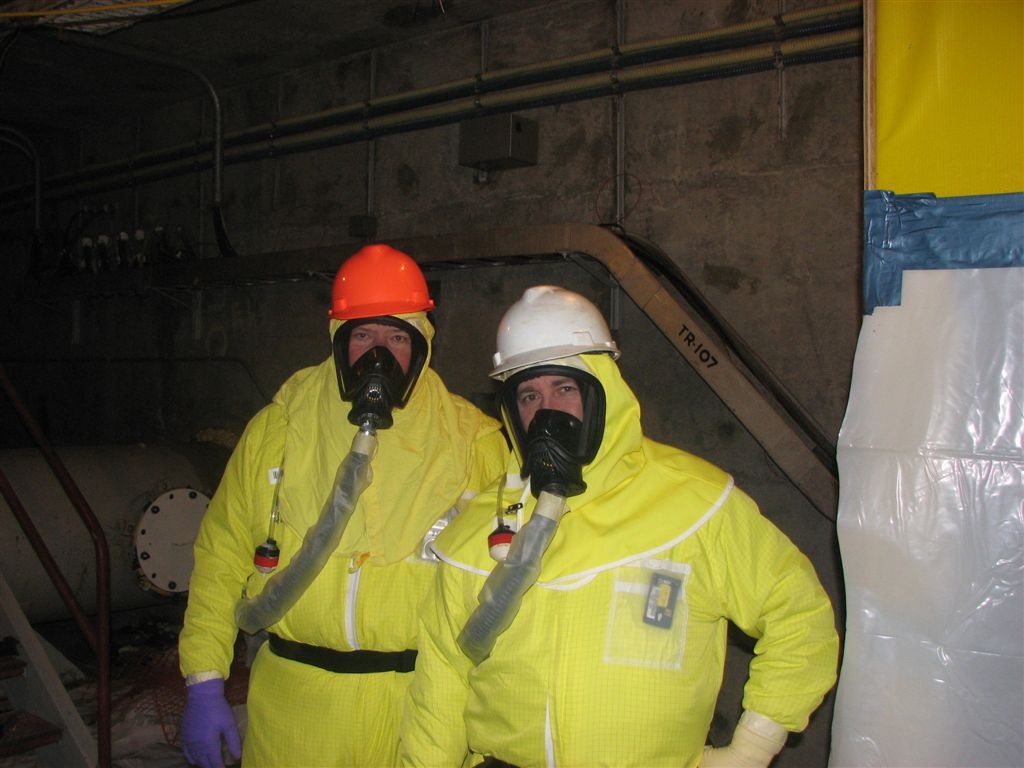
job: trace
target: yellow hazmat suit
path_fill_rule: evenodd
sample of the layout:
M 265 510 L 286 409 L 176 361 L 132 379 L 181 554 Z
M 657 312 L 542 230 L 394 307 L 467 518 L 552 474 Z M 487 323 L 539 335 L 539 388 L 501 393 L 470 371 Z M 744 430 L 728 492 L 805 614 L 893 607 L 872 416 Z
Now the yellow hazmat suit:
M 377 432 L 378 449 L 371 463 L 372 481 L 360 498 L 336 552 L 302 597 L 269 631 L 285 639 L 336 650 L 399 651 L 416 648 L 417 614 L 435 578 L 436 563 L 422 548 L 432 526 L 501 473 L 508 452 L 497 422 L 450 392 L 429 365 L 429 356 L 406 407 L 394 410 L 394 426 Z M 254 551 L 267 537 L 275 486 L 271 479 L 282 468 L 276 538 L 281 551 L 280 568 L 286 568 L 328 497 L 338 466 L 349 451 L 356 428 L 347 421 L 349 405 L 340 399 L 334 361 L 330 359 L 294 374 L 247 426 L 203 521 L 197 540 L 188 607 L 179 645 L 181 670 L 185 676 L 214 672 L 227 678 L 237 631 L 234 614 L 239 598 L 259 594 L 268 577 L 253 568 Z M 251 668 L 243 762 L 246 767 L 387 766 L 397 763 L 398 726 L 410 675 L 392 671 L 360 674 L 336 673 L 278 656 L 264 643 Z M 434 330 L 422 313 L 400 316 L 422 332 L 429 346 Z M 340 323 L 331 320 L 332 337 Z
M 455 641 L 478 602 L 477 596 L 494 564 L 486 546 L 498 507 L 523 501 L 522 520 L 528 520 L 537 500 L 507 487 L 499 500 L 497 488 L 482 494 L 433 543 L 440 559 L 439 595 L 424 606 L 420 653 L 403 730 L 403 765 L 458 766 L 488 754 L 517 766 L 693 767 L 699 764 L 722 680 L 728 619 L 757 640 L 742 705 L 799 732 L 835 681 L 838 641 L 831 605 L 810 563 L 723 471 L 696 457 L 642 437 L 639 405 L 610 356 L 580 355 L 600 381 L 607 399 L 606 428 L 598 455 L 583 471 L 588 490 L 568 499 L 569 506 L 546 553 L 538 582 L 526 594 L 514 622 L 497 640 L 489 657 L 474 667 Z

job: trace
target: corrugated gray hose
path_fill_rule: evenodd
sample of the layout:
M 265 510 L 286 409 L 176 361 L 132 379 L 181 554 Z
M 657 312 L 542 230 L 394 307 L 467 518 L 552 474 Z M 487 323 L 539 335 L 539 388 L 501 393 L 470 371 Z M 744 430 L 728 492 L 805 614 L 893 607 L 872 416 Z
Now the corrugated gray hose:
M 513 538 L 506 559 L 498 564 L 488 577 L 479 595 L 479 604 L 460 633 L 458 643 L 462 650 L 475 664 L 479 664 L 489 656 L 498 636 L 508 628 L 518 612 L 524 595 L 535 583 L 540 574 L 542 557 L 554 536 L 558 524 L 565 511 L 567 498 L 542 491 L 532 517 Z
M 336 550 L 361 494 L 370 483 L 372 478 L 370 463 L 377 446 L 376 432 L 361 429 L 353 440 L 352 448 L 337 470 L 332 493 L 324 505 L 317 521 L 306 533 L 300 549 L 285 568 L 272 576 L 261 593 L 252 598 L 240 600 L 235 611 L 236 624 L 245 632 L 252 634 L 279 621 L 307 589 L 326 564 L 332 553 Z

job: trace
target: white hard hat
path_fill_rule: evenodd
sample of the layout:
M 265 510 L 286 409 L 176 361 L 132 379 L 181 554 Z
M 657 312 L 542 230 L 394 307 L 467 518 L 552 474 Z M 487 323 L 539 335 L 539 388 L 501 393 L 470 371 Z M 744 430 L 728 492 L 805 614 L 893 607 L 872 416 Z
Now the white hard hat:
M 579 294 L 556 286 L 542 285 L 528 288 L 521 298 L 507 310 L 499 325 L 497 333 L 497 352 L 493 355 L 494 368 L 490 375 L 494 378 L 503 380 L 519 369 L 585 353 L 606 353 L 617 359 L 620 353 L 600 312 L 591 302 Z

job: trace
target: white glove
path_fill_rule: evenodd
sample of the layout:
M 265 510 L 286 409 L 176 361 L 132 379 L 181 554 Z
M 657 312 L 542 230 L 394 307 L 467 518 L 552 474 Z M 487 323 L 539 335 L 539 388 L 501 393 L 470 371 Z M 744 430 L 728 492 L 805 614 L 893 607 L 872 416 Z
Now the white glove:
M 767 768 L 772 760 L 785 745 L 788 733 L 784 727 L 767 717 L 756 712 L 748 710 L 742 714 L 734 731 L 731 743 L 723 748 L 706 747 L 699 768 Z

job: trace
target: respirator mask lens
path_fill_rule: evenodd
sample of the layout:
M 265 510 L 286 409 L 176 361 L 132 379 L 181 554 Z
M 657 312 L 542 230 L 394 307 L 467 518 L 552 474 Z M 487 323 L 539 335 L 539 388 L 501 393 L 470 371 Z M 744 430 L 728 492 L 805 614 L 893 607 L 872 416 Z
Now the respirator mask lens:
M 587 488 L 582 478 L 582 468 L 594 460 L 603 436 L 605 413 L 605 400 L 603 388 L 598 380 L 591 374 L 570 366 L 542 365 L 518 372 L 504 382 L 500 397 L 501 412 L 522 464 L 522 476 L 530 478 L 532 492 L 536 496 L 544 489 L 566 496 L 578 495 Z M 583 419 L 561 410 L 542 409 L 535 411 L 528 430 L 523 427 L 517 403 L 517 391 L 521 383 L 546 375 L 569 377 L 579 386 Z
M 347 418 L 349 422 L 358 426 L 370 421 L 376 429 L 388 429 L 393 423 L 392 410 L 406 405 L 425 362 L 427 354 L 426 341 L 420 332 L 407 322 L 388 316 L 344 323 L 335 333 L 333 343 L 334 359 L 342 401 L 353 403 Z M 409 334 L 411 341 L 411 353 L 408 370 L 404 371 L 392 352 L 385 346 L 374 346 L 367 350 L 353 363 L 349 364 L 349 350 L 352 331 L 363 325 L 371 323 L 392 326 Z

